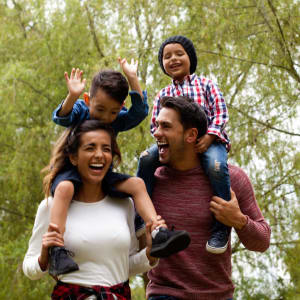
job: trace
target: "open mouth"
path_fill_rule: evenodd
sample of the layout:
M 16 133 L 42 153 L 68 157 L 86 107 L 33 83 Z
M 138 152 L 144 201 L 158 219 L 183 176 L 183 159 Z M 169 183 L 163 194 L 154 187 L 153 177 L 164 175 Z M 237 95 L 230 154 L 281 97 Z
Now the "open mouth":
M 104 164 L 100 163 L 99 164 L 93 163 L 95 164 L 91 164 L 90 163 L 89 168 L 91 168 L 92 170 L 99 171 L 103 170 L 104 166 Z
M 180 66 L 182 65 L 177 63 L 172 65 L 171 64 L 170 69 L 174 70 L 172 69 L 175 69 L 182 67 Z
M 169 144 L 165 142 L 157 142 L 158 150 L 159 150 L 159 154 L 162 154 L 166 153 L 167 149 L 168 151 L 169 145 Z

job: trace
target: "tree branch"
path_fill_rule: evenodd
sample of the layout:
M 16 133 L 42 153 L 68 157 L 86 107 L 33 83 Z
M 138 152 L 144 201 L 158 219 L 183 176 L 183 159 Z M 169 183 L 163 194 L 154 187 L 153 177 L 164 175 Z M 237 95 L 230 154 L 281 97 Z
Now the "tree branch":
M 265 66 L 278 68 L 283 69 L 286 71 L 288 71 L 290 70 L 286 67 L 279 65 L 270 64 L 246 59 L 235 57 L 212 51 L 200 49 L 198 50 L 197 48 L 197 51 L 205 53 L 214 55 L 219 56 L 225 57 L 233 60 L 237 60 L 243 62 L 254 64 L 263 65 Z
M 28 215 L 24 215 L 18 212 L 10 210 L 10 209 L 5 208 L 1 206 L 0 205 L 0 210 L 5 211 L 7 213 L 9 213 L 20 217 L 24 217 L 31 220 L 34 220 L 34 218 Z
M 88 22 L 91 34 L 93 38 L 94 43 L 98 53 L 101 59 L 104 58 L 105 58 L 105 56 L 100 47 L 98 39 L 96 33 L 95 29 L 95 25 L 94 20 L 91 15 L 86 1 L 84 4 L 84 6 L 87 14 Z
M 284 44 L 281 44 L 284 50 L 287 52 L 291 68 L 291 70 L 290 71 L 292 76 L 299 82 L 300 82 L 300 77 L 297 72 L 295 68 L 294 69 L 294 64 L 289 48 L 284 35 L 283 30 L 280 24 L 278 17 L 276 13 L 275 7 L 273 5 L 271 0 L 268 0 L 268 3 L 274 16 L 276 20 L 276 23 L 278 27 L 283 43 Z
M 39 95 L 41 95 L 50 101 L 51 101 L 51 98 L 41 90 L 36 89 L 32 84 L 20 78 L 17 78 L 18 81 L 21 82 L 29 87 L 36 93 Z
M 281 129 L 275 127 L 270 125 L 270 124 L 264 122 L 259 120 L 258 119 L 251 116 L 239 109 L 229 104 L 228 103 L 228 107 L 235 110 L 244 116 L 245 116 L 250 119 L 261 125 L 265 126 L 265 127 L 279 132 L 282 133 L 293 136 L 300 136 L 300 134 L 299 133 L 295 133 L 291 132 Z
M 300 240 L 296 240 L 294 241 L 289 241 L 274 243 L 270 243 L 270 246 L 274 246 L 278 247 L 279 246 L 294 245 L 300 244 Z M 234 251 L 231 252 L 234 253 L 241 252 L 249 249 L 245 248 L 239 248 Z

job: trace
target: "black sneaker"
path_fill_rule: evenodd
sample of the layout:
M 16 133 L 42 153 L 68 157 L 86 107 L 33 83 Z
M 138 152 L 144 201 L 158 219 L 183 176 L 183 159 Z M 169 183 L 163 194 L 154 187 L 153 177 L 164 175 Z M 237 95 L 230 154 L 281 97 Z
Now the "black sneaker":
M 229 237 L 230 232 L 230 228 L 224 225 L 222 226 L 218 226 L 214 229 L 213 230 L 212 234 L 206 245 L 206 250 L 211 253 L 217 254 L 221 254 L 225 252 L 227 250 Z
M 150 252 L 151 256 L 160 258 L 167 257 L 178 252 L 183 250 L 187 248 L 190 243 L 190 236 L 188 232 L 184 231 L 170 230 L 164 227 L 160 227 L 154 239 L 152 237 L 152 248 Z
M 70 256 L 74 256 L 73 252 L 72 252 L 68 250 L 63 247 L 59 247 L 55 246 L 50 248 L 49 253 L 50 264 L 49 265 L 49 274 L 53 276 L 55 276 L 68 273 L 79 270 L 78 266 Z

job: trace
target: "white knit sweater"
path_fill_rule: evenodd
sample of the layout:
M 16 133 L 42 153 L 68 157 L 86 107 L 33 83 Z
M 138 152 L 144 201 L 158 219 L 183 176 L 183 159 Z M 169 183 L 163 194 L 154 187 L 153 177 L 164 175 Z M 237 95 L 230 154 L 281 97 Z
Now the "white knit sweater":
M 152 268 L 149 264 L 145 251 L 137 252 L 138 243 L 135 235 L 134 222 L 134 207 L 133 202 L 130 198 L 122 199 L 112 198 L 108 196 L 97 202 L 91 203 L 72 201 L 68 213 L 64 237 L 65 247 L 75 253 L 74 259 L 79 266 L 79 270 L 59 277 L 60 281 L 87 286 L 94 285 L 111 286 L 126 281 L 130 276 L 150 270 Z M 38 209 L 28 249 L 23 262 L 23 270 L 26 276 L 33 280 L 41 278 L 47 271 L 43 272 L 40 268 L 38 258 L 41 252 L 42 240 L 42 236 L 47 230 L 50 218 L 50 211 L 52 203 L 52 197 L 42 201 Z

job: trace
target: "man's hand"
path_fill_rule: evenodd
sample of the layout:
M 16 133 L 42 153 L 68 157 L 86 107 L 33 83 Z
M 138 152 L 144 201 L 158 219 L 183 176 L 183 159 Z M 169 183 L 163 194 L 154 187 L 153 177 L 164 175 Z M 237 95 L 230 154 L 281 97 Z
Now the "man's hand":
M 241 211 L 236 197 L 234 192 L 231 189 L 231 199 L 230 201 L 226 201 L 223 199 L 219 197 L 215 196 L 212 197 L 212 201 L 210 203 L 210 209 L 214 214 L 216 219 L 222 223 L 230 227 L 233 227 L 237 229 L 241 229 L 245 226 L 247 222 L 247 218 Z
M 85 87 L 86 79 L 82 79 L 83 71 L 79 69 L 72 68 L 72 70 L 69 78 L 67 71 L 64 74 L 69 92 L 69 96 L 74 99 L 77 100 L 83 92 Z
M 197 144 L 195 145 L 196 151 L 196 152 L 201 153 L 203 153 L 207 151 L 207 150 L 214 141 L 216 139 L 216 135 L 206 134 L 197 140 Z

